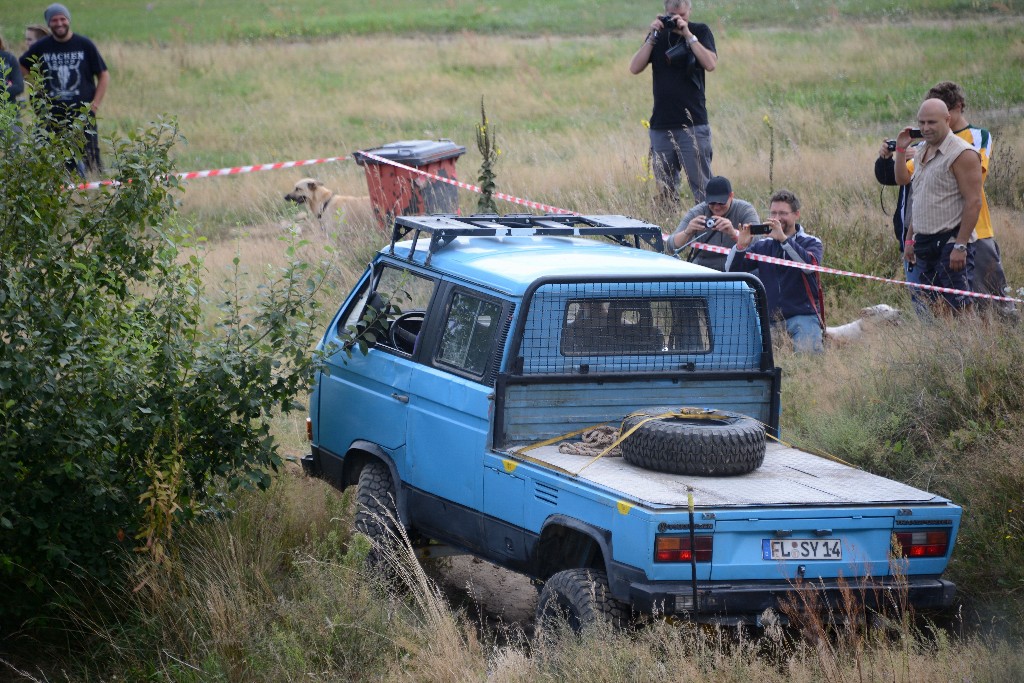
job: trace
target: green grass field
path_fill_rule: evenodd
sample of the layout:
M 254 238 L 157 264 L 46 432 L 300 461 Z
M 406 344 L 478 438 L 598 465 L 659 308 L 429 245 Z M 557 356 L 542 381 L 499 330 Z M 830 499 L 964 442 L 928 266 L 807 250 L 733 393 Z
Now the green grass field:
M 96 39 L 148 43 L 192 43 L 261 41 L 271 39 L 327 39 L 352 35 L 457 34 L 466 31 L 504 36 L 590 36 L 630 30 L 647 22 L 661 7 L 660 1 L 644 4 L 596 0 L 502 0 L 490 3 L 473 0 L 374 0 L 370 2 L 306 0 L 285 3 L 259 0 L 242 5 L 231 0 L 140 2 L 133 0 L 102 0 L 68 5 L 78 29 Z M 814 2 L 784 1 L 719 0 L 715 2 L 697 2 L 695 17 L 719 29 L 766 27 L 807 28 L 836 22 L 899 23 L 909 18 L 1000 17 L 1021 12 L 1022 0 L 995 2 L 979 0 L 842 0 Z M 0 1 L 3 30 L 10 41 L 26 23 L 39 22 L 47 3 L 30 4 L 17 0 Z

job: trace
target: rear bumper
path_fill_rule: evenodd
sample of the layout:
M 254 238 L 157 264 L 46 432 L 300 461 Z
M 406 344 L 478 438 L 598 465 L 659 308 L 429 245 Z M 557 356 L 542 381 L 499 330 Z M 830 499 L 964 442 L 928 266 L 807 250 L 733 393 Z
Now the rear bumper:
M 307 476 L 315 477 L 319 477 L 321 474 L 318 449 L 314 448 L 311 449 L 311 453 L 303 456 L 301 459 L 301 463 L 303 471 Z
M 853 583 L 841 582 L 834 579 L 797 582 L 773 581 L 720 584 L 697 582 L 697 609 L 693 608 L 693 586 L 688 582 L 657 583 L 630 583 L 630 602 L 641 611 L 672 615 L 685 615 L 703 620 L 727 623 L 757 623 L 761 614 L 770 609 L 781 613 L 793 607 L 800 611 L 843 611 L 847 601 L 843 595 L 852 596 L 856 603 L 873 612 L 894 613 L 906 607 L 917 609 L 941 609 L 951 605 L 955 595 L 955 584 L 939 578 L 911 578 L 900 581 L 890 580 L 863 580 Z

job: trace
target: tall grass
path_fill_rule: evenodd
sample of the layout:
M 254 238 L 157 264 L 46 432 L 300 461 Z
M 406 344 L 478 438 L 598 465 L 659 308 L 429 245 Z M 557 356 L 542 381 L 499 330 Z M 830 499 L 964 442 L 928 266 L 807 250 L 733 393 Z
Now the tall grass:
M 194 530 L 179 544 L 178 571 L 155 575 L 137 592 L 103 596 L 116 610 L 79 610 L 79 638 L 69 654 L 55 655 L 45 664 L 7 660 L 27 675 L 20 680 L 277 681 L 296 680 L 409 681 L 609 681 L 677 680 L 790 682 L 795 681 L 1009 681 L 1024 667 L 1024 653 L 1004 642 L 975 636 L 959 638 L 897 622 L 884 631 L 853 625 L 831 627 L 821 622 L 803 633 L 770 625 L 753 640 L 742 632 L 655 622 L 636 632 L 619 633 L 600 627 L 579 637 L 562 628 L 533 640 L 513 625 L 500 634 L 477 630 L 464 614 L 453 609 L 404 545 L 390 549 L 389 563 L 401 569 L 398 582 L 383 582 L 363 569 L 368 547 L 365 537 L 348 535 L 353 511 L 348 497 L 342 499 L 322 484 L 290 474 L 278 479 L 269 494 L 242 493 L 233 515 L 218 524 Z
M 1024 432 L 1024 398 L 1018 390 L 1024 380 L 1024 332 L 1017 326 L 975 319 L 959 325 L 940 320 L 928 325 L 911 319 L 898 327 L 882 330 L 866 345 L 834 350 L 825 364 L 789 357 L 783 412 L 791 441 L 824 450 L 868 469 L 949 497 L 965 507 L 963 525 L 950 569 L 950 577 L 959 584 L 973 620 L 990 621 L 1015 631 L 1024 611 L 1024 605 L 1014 598 L 1024 587 L 1024 458 L 1018 445 Z

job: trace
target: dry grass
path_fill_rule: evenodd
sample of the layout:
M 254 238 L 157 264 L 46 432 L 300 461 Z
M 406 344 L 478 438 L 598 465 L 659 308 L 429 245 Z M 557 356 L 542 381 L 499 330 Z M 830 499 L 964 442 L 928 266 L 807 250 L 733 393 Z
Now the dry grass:
M 635 36 L 508 38 L 467 34 L 438 40 L 382 36 L 304 43 L 169 45 L 112 44 L 104 48 L 120 66 L 105 109 L 116 127 L 129 128 L 164 110 L 174 112 L 189 143 L 179 149 L 182 170 L 338 155 L 396 140 L 448 137 L 469 148 L 458 164 L 460 178 L 473 182 L 481 159 L 471 143 L 482 95 L 502 152 L 496 170 L 499 191 L 585 213 L 622 213 L 673 228 L 680 214 L 661 210 L 653 203 L 653 183 L 645 166 L 647 143 L 643 122 L 650 114 L 650 74 L 632 77 L 624 66 L 635 47 Z M 804 199 L 803 223 L 826 241 L 825 265 L 883 276 L 899 276 L 899 263 L 891 237 L 890 214 L 896 190 L 878 188 L 871 171 L 879 141 L 912 118 L 919 91 L 939 76 L 922 65 L 946 53 L 931 40 L 910 40 L 914 30 L 935 31 L 935 27 L 830 25 L 802 33 L 719 30 L 720 68 L 708 77 L 709 103 L 714 132 L 715 172 L 730 177 L 739 197 L 749 199 L 763 214 L 771 188 L 787 186 Z M 299 177 L 313 175 L 341 194 L 366 195 L 364 171 L 350 160 L 314 167 L 189 181 L 182 209 L 201 233 L 217 239 L 247 233 L 263 236 L 235 242 L 243 264 L 270 262 L 277 226 L 302 220 L 303 213 L 281 199 Z M 981 93 L 970 113 L 994 131 L 1003 172 L 1024 160 L 1024 126 L 1010 108 L 993 107 L 997 81 L 1019 44 L 1002 35 L 995 46 L 974 45 L 972 60 L 955 60 L 956 70 L 941 75 L 976 82 Z M 1024 175 L 1018 171 L 1007 177 L 992 176 L 993 193 L 1010 203 L 993 211 L 1011 285 L 1023 286 L 1024 252 L 1018 232 Z M 826 276 L 825 287 L 831 322 L 850 321 L 862 306 L 882 302 L 906 305 L 906 295 L 896 288 Z M 372 251 L 386 240 L 369 225 L 353 225 L 331 242 L 347 265 L 341 287 L 351 283 Z M 847 91 L 875 101 L 870 114 L 829 99 Z M 877 63 L 908 63 L 908 50 L 920 57 L 920 65 L 877 78 Z M 473 212 L 478 196 L 461 191 L 462 212 Z M 775 133 L 774 169 L 770 167 L 768 116 Z M 523 210 L 499 200 L 500 212 Z M 983 64 L 988 76 L 968 80 Z M 233 247 L 216 246 L 233 255 Z
M 154 575 L 143 591 L 115 598 L 125 619 L 112 622 L 101 614 L 79 622 L 90 637 L 79 646 L 88 650 L 47 670 L 23 667 L 27 680 L 71 680 L 279 681 L 283 680 L 434 681 L 590 681 L 594 683 L 655 680 L 678 681 L 852 682 L 881 680 L 908 683 L 943 681 L 1012 681 L 1024 665 L 1024 654 L 1017 648 L 997 640 L 952 637 L 940 630 L 919 632 L 906 621 L 883 629 L 831 625 L 826 621 L 805 620 L 803 633 L 771 625 L 751 639 L 748 633 L 657 621 L 634 633 L 598 628 L 579 637 L 565 631 L 532 641 L 515 629 L 500 633 L 480 631 L 450 604 L 417 562 L 404 539 L 386 551 L 389 580 L 363 570 L 368 545 L 364 536 L 349 536 L 354 509 L 324 484 L 292 474 L 278 479 L 269 494 L 242 494 L 232 515 L 218 524 L 194 531 L 179 544 L 178 572 Z M 848 614 L 857 619 L 861 613 L 851 605 Z
M 159 111 L 174 111 L 189 143 L 179 149 L 182 170 L 337 155 L 399 139 L 449 137 L 462 144 L 472 140 L 480 96 L 484 96 L 500 149 L 497 189 L 518 196 L 586 213 L 624 213 L 672 228 L 679 217 L 654 206 L 652 182 L 645 167 L 646 135 L 642 123 L 650 114 L 649 74 L 633 78 L 624 65 L 635 46 L 632 37 L 506 39 L 466 35 L 439 41 L 393 37 L 355 38 L 306 44 L 169 46 L 110 45 L 114 62 L 132 66 L 119 71 L 108 109 L 120 128 L 143 122 Z M 903 56 L 908 48 L 895 27 L 876 26 L 870 30 L 816 29 L 794 50 L 792 36 L 770 41 L 764 33 L 726 32 L 720 40 L 722 67 L 709 77 L 709 101 L 714 131 L 715 171 L 731 178 L 738 193 L 764 213 L 770 189 L 767 115 L 775 131 L 774 186 L 794 189 L 804 200 L 803 223 L 826 241 L 826 265 L 892 277 L 900 272 L 889 223 L 896 190 L 876 186 L 871 171 L 879 141 L 913 116 L 913 98 L 896 96 L 908 88 L 898 78 L 881 114 L 893 123 L 882 126 L 807 100 L 864 80 L 881 58 Z M 350 160 L 314 167 L 190 181 L 181 202 L 199 232 L 217 239 L 249 233 L 257 237 L 236 242 L 243 264 L 259 264 L 272 260 L 273 232 L 304 217 L 281 197 L 300 176 L 313 175 L 341 194 L 366 195 L 364 171 Z M 825 276 L 831 321 L 846 322 L 865 304 L 906 302 L 899 289 Z M 1004 170 L 1024 159 L 1024 124 L 999 109 L 971 109 L 995 133 Z M 354 225 L 331 242 L 348 265 L 341 282 L 347 285 L 384 238 L 369 225 Z M 1019 287 L 1024 258 L 1017 229 L 1020 206 L 995 207 L 996 226 L 1011 283 Z M 1018 197 L 1024 174 L 992 178 L 999 197 Z M 471 145 L 458 164 L 460 178 L 473 182 L 480 155 Z M 477 195 L 460 191 L 461 211 L 473 212 Z M 499 211 L 520 211 L 519 207 L 499 201 Z
M 187 169 L 343 154 L 398 139 L 449 137 L 463 144 L 471 140 L 480 97 L 484 96 L 503 153 L 498 166 L 499 189 L 549 203 L 575 201 L 573 208 L 590 212 L 622 211 L 621 200 L 640 190 L 647 139 L 641 123 L 650 115 L 650 74 L 632 77 L 624 67 L 635 45 L 631 37 L 506 39 L 468 35 L 437 41 L 412 38 L 354 38 L 310 44 L 164 46 L 112 45 L 112 62 L 131 66 L 120 71 L 109 98 L 109 114 L 119 127 L 134 126 L 163 111 L 174 112 L 189 143 L 179 151 Z M 767 191 L 768 153 L 764 115 L 769 115 L 777 130 L 776 185 L 872 198 L 876 189 L 869 170 L 880 139 L 913 116 L 914 99 L 889 97 L 884 112 L 894 123 L 886 127 L 861 119 L 856 111 L 831 111 L 825 103 L 807 106 L 817 93 L 844 89 L 844 75 L 861 80 L 886 56 L 906 62 L 907 43 L 893 40 L 898 31 L 888 26 L 864 30 L 821 30 L 795 50 L 755 33 L 728 33 L 720 39 L 721 68 L 709 77 L 709 103 L 715 135 L 716 171 L 732 177 L 740 195 L 762 202 Z M 185 209 L 212 218 L 248 217 L 253 208 L 276 213 L 282 195 L 302 170 L 191 182 Z M 366 194 L 361 170 L 349 161 L 311 170 L 344 194 Z M 1012 119 L 988 124 L 1024 158 L 1019 123 Z M 472 179 L 480 158 L 472 147 L 460 164 L 462 177 Z M 464 197 L 463 208 L 475 205 L 475 197 Z

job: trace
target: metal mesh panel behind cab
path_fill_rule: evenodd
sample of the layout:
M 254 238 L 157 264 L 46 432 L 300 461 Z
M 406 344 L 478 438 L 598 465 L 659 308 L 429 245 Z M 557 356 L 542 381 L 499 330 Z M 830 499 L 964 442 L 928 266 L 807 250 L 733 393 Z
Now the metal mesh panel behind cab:
M 760 365 L 761 337 L 753 290 L 741 281 L 690 281 L 680 282 L 563 283 L 542 285 L 532 298 L 520 349 L 524 373 L 586 374 L 592 372 L 660 372 L 676 370 L 755 370 Z

